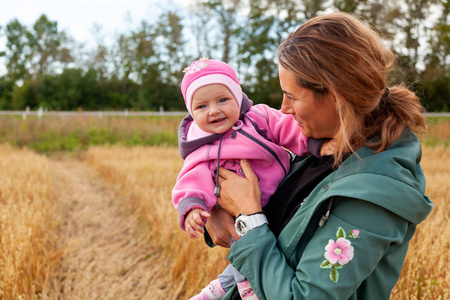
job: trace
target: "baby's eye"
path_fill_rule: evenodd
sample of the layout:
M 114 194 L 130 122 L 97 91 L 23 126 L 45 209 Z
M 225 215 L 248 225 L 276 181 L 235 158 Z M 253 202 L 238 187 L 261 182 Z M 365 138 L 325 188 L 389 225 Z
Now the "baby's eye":
M 201 109 L 206 108 L 206 105 L 204 104 L 197 106 L 196 109 Z
M 222 98 L 218 101 L 222 103 L 228 101 L 228 99 L 226 98 Z

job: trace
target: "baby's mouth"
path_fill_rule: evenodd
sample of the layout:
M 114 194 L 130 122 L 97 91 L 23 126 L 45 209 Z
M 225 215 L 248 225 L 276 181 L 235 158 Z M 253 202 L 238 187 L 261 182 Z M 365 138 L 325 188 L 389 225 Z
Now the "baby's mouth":
M 224 121 L 226 118 L 219 118 L 221 119 L 217 119 L 210 122 L 211 123 L 216 123 Z

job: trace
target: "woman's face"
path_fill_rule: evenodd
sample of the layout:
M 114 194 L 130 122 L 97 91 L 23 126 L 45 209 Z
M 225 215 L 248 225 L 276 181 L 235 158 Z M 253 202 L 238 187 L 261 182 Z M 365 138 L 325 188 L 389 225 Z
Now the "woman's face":
M 322 100 L 316 103 L 314 99 L 314 93 L 309 89 L 303 88 L 297 85 L 295 75 L 293 72 L 279 65 L 279 73 L 280 83 L 283 93 L 283 100 L 281 110 L 284 114 L 291 114 L 298 123 L 301 128 L 304 135 L 309 137 L 318 138 L 334 138 L 338 130 L 340 124 L 338 115 L 335 109 L 335 99 L 329 94 L 325 95 Z

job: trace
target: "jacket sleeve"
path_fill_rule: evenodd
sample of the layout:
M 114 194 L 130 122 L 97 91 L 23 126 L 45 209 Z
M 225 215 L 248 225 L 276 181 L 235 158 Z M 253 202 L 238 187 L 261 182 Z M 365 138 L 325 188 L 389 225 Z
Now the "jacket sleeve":
M 191 167 L 185 163 L 185 165 L 178 176 L 177 181 L 172 191 L 172 199 L 174 207 L 178 210 L 180 218 L 180 227 L 185 231 L 185 227 L 184 225 L 186 216 L 189 211 L 195 208 L 199 208 L 209 212 L 217 202 L 217 198 L 213 195 L 214 189 L 213 172 L 209 167 L 209 161 L 205 161 L 194 165 L 196 166 Z
M 231 249 L 227 258 L 242 274 L 246 276 L 259 299 L 347 299 L 352 295 L 365 279 L 372 275 L 385 254 L 392 251 L 392 248 L 402 244 L 408 229 L 408 222 L 400 217 L 379 206 L 360 200 L 347 198 L 338 200 L 329 219 L 323 227 L 318 227 L 311 239 L 305 247 L 301 247 L 297 244 L 286 246 L 279 246 L 274 236 L 267 225 L 260 226 L 243 236 Z M 393 273 L 394 280 L 385 283 L 383 278 L 379 278 L 379 289 L 389 293 L 398 277 L 404 259 L 399 259 L 394 267 L 382 271 L 387 274 Z M 407 249 L 402 249 L 405 254 Z M 284 249 L 283 253 L 280 248 Z
M 279 110 L 275 109 L 263 104 L 259 104 L 261 105 L 257 105 L 257 109 L 261 109 L 266 116 L 269 129 L 275 143 L 286 148 L 292 152 L 298 155 L 302 155 L 307 153 L 307 142 L 308 138 L 304 136 L 298 123 L 291 114 L 284 114 Z

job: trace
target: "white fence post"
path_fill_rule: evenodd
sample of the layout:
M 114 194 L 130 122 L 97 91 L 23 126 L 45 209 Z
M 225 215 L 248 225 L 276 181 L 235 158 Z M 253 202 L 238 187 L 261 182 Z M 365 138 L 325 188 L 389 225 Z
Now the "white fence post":
M 43 109 L 44 108 L 40 107 L 39 108 L 37 111 L 37 115 L 38 119 L 42 118 L 44 111 L 43 113 Z

